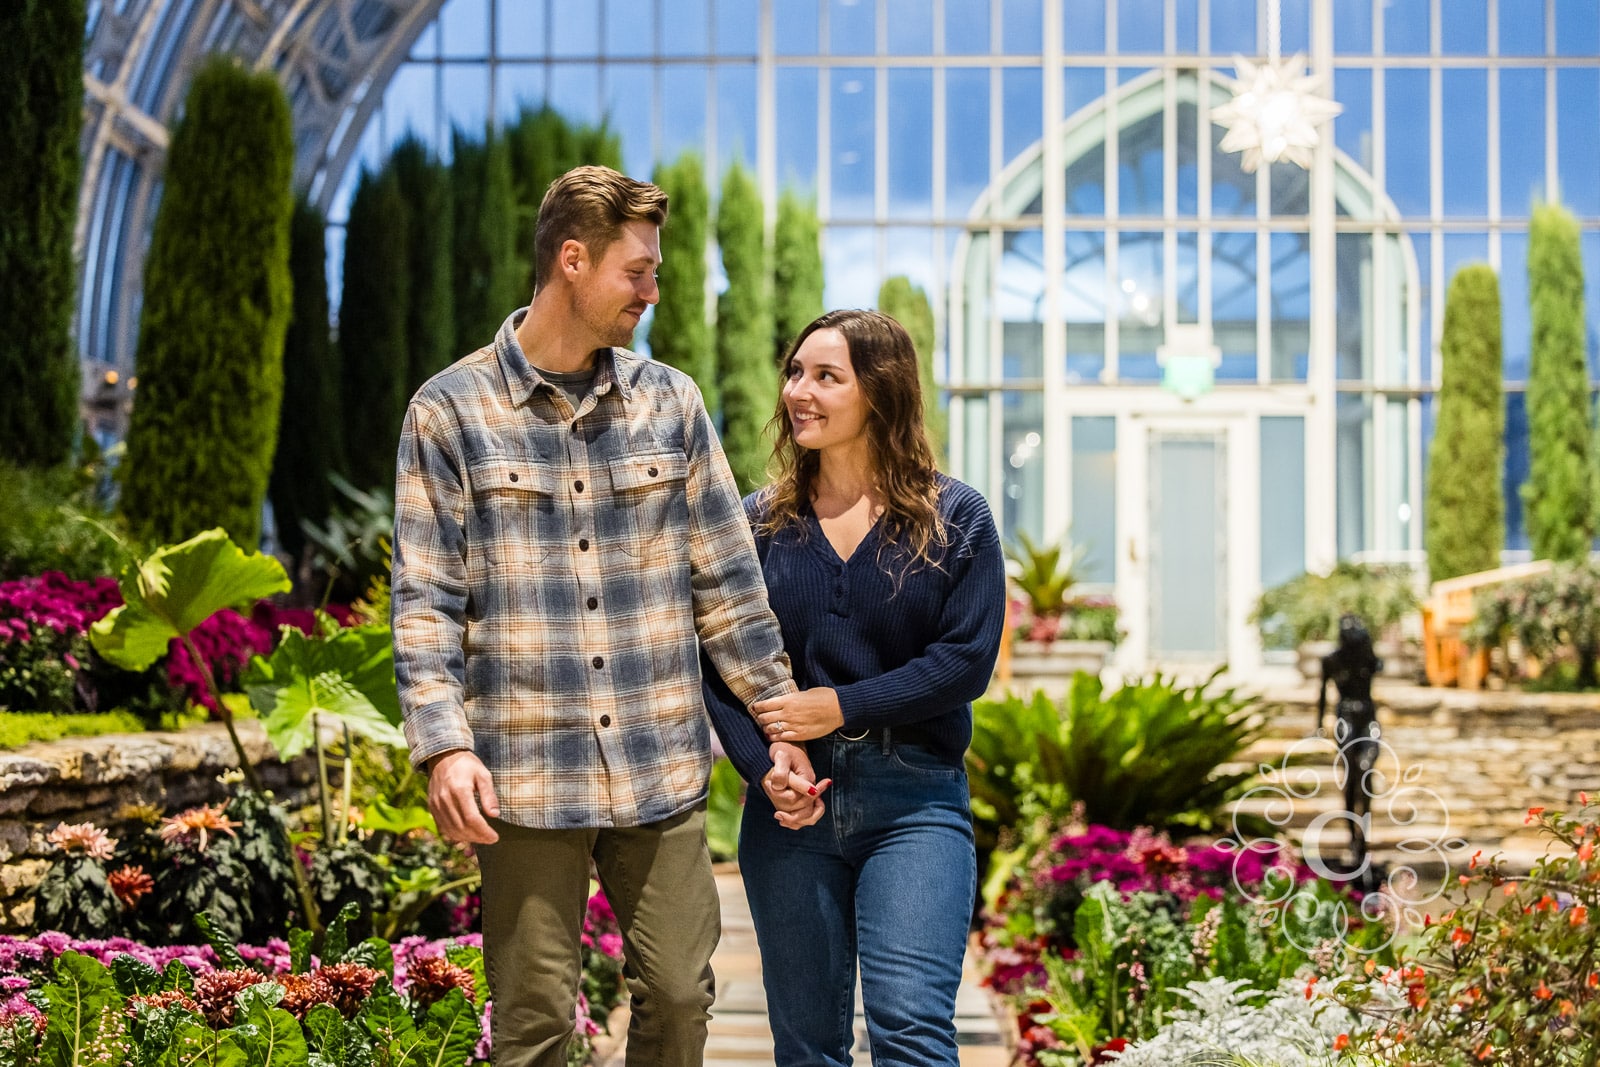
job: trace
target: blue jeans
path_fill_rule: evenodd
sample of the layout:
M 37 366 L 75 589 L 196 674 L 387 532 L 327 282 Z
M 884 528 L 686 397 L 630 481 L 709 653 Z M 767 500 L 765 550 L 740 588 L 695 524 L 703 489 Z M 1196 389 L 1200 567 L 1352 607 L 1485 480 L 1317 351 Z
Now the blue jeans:
M 817 824 L 795 832 L 779 826 L 760 787 L 749 789 L 739 848 L 740 862 L 761 954 L 777 1067 L 848 1067 L 851 1063 L 853 1003 L 858 958 L 865 1017 L 876 1067 L 957 1067 L 959 1060 L 954 1023 L 955 1005 L 976 888 L 976 863 L 966 773 L 913 744 L 895 744 L 890 738 L 851 741 L 832 736 L 807 743 L 817 776 L 835 780 L 825 797 L 827 812 Z

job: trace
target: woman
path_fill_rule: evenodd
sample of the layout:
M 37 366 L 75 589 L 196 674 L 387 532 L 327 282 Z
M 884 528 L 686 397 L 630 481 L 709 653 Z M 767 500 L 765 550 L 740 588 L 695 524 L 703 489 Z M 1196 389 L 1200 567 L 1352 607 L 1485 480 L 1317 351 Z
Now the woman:
M 776 480 L 746 500 L 772 603 L 801 692 L 756 704 L 752 718 L 709 671 L 706 698 L 725 749 L 748 782 L 756 783 L 772 769 L 768 744 L 805 742 L 820 787 L 832 780 L 828 803 L 811 825 L 775 809 L 761 789 L 749 789 L 738 852 L 763 960 L 777 1067 L 849 1064 L 857 961 L 874 1064 L 931 1067 L 959 1063 L 953 1016 L 976 885 L 976 863 L 963 758 L 973 728 L 970 703 L 990 682 L 1004 621 L 1004 564 L 990 509 L 976 490 L 938 473 L 923 423 L 917 358 L 911 339 L 895 320 L 874 311 L 830 311 L 802 330 L 791 352 L 777 413 Z

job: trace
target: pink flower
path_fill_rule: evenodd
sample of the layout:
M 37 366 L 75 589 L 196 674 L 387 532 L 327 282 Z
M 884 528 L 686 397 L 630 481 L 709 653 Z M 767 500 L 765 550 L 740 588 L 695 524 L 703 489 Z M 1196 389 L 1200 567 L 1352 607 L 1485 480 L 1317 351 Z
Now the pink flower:
M 117 842 L 109 837 L 105 831 L 88 822 L 73 825 L 62 822 L 47 837 L 47 841 L 68 853 L 81 851 L 91 859 L 105 861 L 112 858 Z

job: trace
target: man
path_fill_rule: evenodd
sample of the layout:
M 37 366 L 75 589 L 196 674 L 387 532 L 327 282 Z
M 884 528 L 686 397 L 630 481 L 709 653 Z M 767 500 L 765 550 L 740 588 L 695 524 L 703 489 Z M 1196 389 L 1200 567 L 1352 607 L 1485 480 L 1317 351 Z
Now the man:
M 714 985 L 709 960 L 720 932 L 718 901 L 703 833 L 711 753 L 698 664 L 700 646 L 744 704 L 795 690 L 737 490 L 696 388 L 688 377 L 625 351 L 641 316 L 659 298 L 655 275 L 668 200 L 662 190 L 601 167 L 581 167 L 555 181 L 541 205 L 535 238 L 538 285 L 530 307 L 512 314 L 490 345 L 431 378 L 410 402 L 399 447 L 392 593 L 396 670 L 412 760 L 429 772 L 429 802 L 443 835 L 478 845 L 495 1064 L 564 1067 L 573 1031 L 591 858 L 621 926 L 633 1012 L 628 1041 L 629 1063 L 700 1064 Z M 773 746 L 774 771 L 764 783 L 786 826 L 814 822 L 822 810 L 803 749 Z

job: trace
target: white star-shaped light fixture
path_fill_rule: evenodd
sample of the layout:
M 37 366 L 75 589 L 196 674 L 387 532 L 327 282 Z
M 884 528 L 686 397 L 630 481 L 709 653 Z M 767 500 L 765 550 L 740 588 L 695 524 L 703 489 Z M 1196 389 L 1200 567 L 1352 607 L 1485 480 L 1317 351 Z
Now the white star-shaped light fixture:
M 1280 61 L 1275 55 L 1262 63 L 1236 55 L 1234 61 L 1240 84 L 1231 101 L 1212 110 L 1212 119 L 1227 130 L 1219 146 L 1224 151 L 1242 153 L 1241 166 L 1247 172 L 1253 173 L 1265 162 L 1289 161 L 1309 170 L 1319 138 L 1318 126 L 1342 112 L 1342 106 L 1323 95 L 1323 78 L 1307 74 L 1301 54 Z

